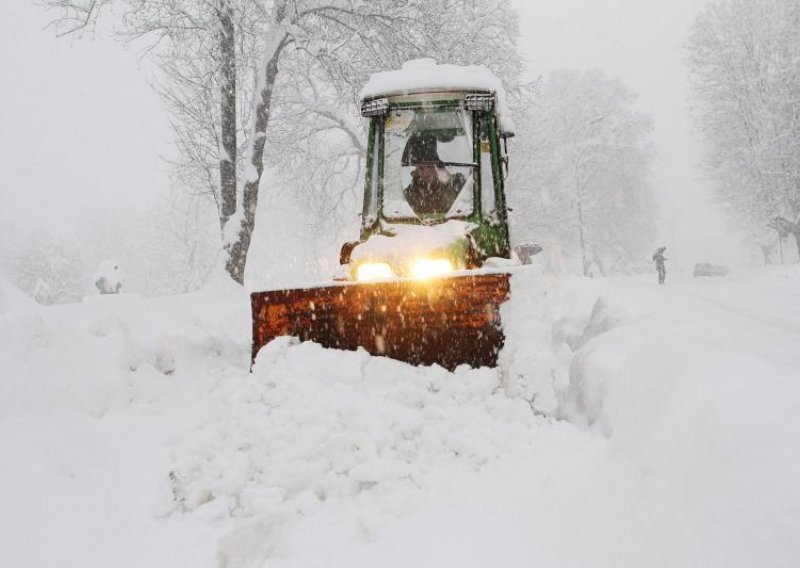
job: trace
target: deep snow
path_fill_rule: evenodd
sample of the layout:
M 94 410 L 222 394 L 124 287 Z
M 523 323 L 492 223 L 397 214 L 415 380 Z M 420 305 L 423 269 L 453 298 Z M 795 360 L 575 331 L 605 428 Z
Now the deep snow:
M 800 494 L 794 484 L 800 477 L 800 421 L 795 410 L 800 390 L 800 266 L 736 272 L 725 278 L 686 280 L 657 287 L 654 276 L 619 279 L 551 279 L 533 267 L 520 267 L 512 279 L 512 300 L 502 309 L 508 339 L 499 370 L 419 368 L 360 352 L 336 352 L 282 338 L 266 346 L 249 374 L 249 312 L 246 294 L 222 280 L 195 294 L 149 300 L 124 295 L 93 298 L 82 304 L 40 307 L 0 280 L 0 484 L 6 491 L 0 518 L 3 566 L 487 566 L 793 566 L 800 562 Z

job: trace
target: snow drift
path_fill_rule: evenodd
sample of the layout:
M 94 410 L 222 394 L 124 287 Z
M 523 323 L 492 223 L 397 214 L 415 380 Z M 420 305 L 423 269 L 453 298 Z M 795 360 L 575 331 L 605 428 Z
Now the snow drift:
M 800 430 L 792 405 L 798 394 L 796 341 L 800 328 L 797 300 L 798 270 L 784 269 L 658 288 L 648 280 L 549 279 L 535 267 L 520 267 L 512 279 L 513 300 L 503 309 L 508 338 L 499 370 L 419 368 L 360 352 L 337 352 L 282 337 L 263 348 L 249 374 L 249 314 L 246 294 L 222 281 L 196 294 L 148 300 L 122 295 L 71 305 L 40 308 L 5 283 L 0 290 L 0 438 L 5 460 L 0 482 L 11 489 L 0 519 L 8 543 L 3 557 L 11 565 L 140 566 L 450 566 L 555 566 L 794 565 L 800 554 L 794 535 L 800 527 L 800 503 L 793 486 L 800 469 L 795 453 Z

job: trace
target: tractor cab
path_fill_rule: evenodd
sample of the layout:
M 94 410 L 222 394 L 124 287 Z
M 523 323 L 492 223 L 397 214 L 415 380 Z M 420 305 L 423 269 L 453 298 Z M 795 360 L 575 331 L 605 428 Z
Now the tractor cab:
M 479 266 L 489 257 L 510 257 L 509 235 L 504 183 L 508 160 L 505 150 L 507 138 L 514 136 L 500 120 L 501 84 L 487 69 L 476 67 L 439 66 L 429 60 L 409 62 L 401 70 L 378 74 L 364 89 L 361 114 L 370 120 L 365 188 L 360 239 L 362 244 L 378 234 L 392 236 L 407 226 L 434 226 L 458 219 L 467 230 L 465 236 L 468 249 L 464 258 L 455 260 L 457 265 L 467 268 Z

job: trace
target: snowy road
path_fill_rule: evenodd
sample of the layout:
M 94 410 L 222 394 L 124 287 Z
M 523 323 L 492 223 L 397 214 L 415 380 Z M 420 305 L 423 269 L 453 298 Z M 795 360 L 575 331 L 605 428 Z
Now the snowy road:
M 0 482 L 7 492 L 0 515 L 3 566 L 219 566 L 232 567 L 385 566 L 796 566 L 800 560 L 800 494 L 795 487 L 800 475 L 800 417 L 800 269 L 793 265 L 654 286 L 653 278 L 551 280 L 525 270 L 513 278 L 513 299 L 504 314 L 508 337 L 502 371 L 417 368 L 360 353 L 341 353 L 279 340 L 263 349 L 253 375 L 246 372 L 249 313 L 245 296 L 220 286 L 189 296 L 148 300 L 128 298 L 53 308 L 38 308 L 5 285 L 0 290 Z

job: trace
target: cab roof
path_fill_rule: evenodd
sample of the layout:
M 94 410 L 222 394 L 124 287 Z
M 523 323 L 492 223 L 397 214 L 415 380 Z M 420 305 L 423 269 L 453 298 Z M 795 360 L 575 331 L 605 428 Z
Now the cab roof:
M 452 93 L 456 96 L 461 96 L 465 93 L 486 92 L 495 94 L 497 115 L 507 130 L 513 130 L 506 103 L 505 91 L 499 78 L 486 67 L 477 65 L 462 66 L 446 64 L 439 65 L 432 59 L 418 59 L 406 62 L 401 69 L 381 72 L 372 75 L 360 93 L 362 101 L 385 97 L 420 95 L 435 93 Z

